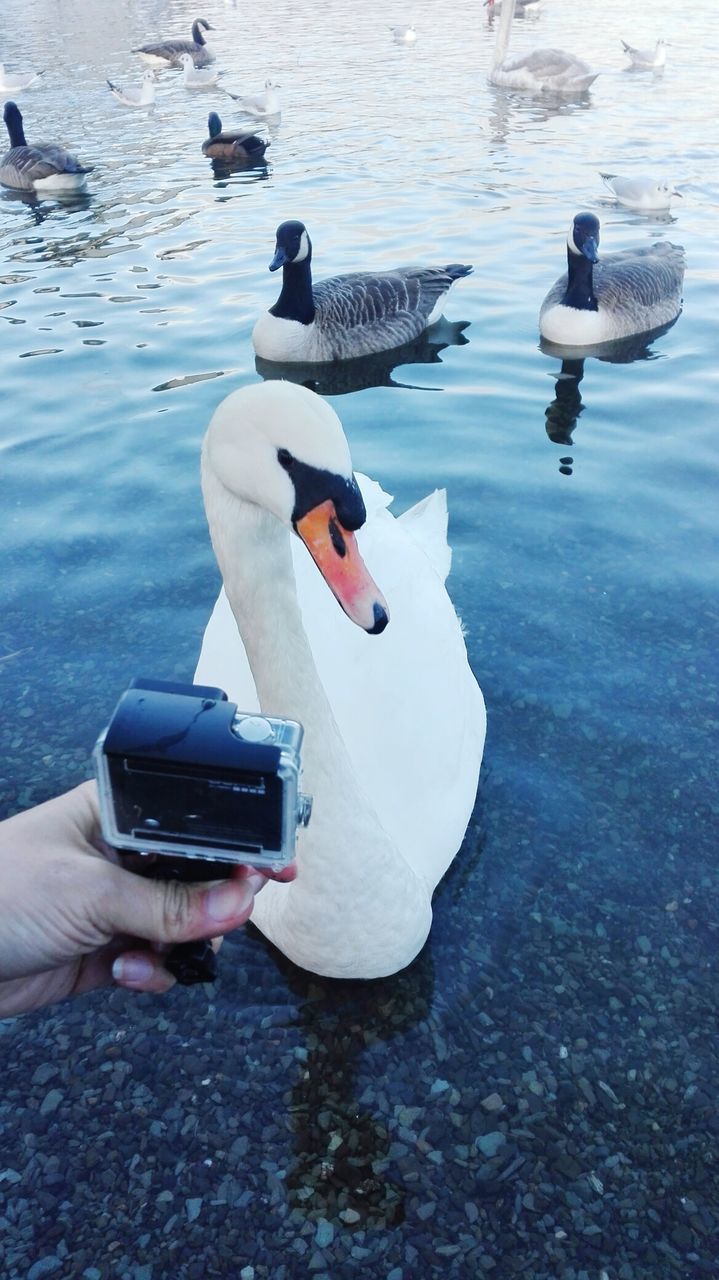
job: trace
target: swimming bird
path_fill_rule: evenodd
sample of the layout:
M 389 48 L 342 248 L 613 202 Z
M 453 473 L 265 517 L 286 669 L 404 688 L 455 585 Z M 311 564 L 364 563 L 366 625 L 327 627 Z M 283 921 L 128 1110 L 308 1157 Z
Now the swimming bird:
M 626 41 L 621 41 L 624 51 L 630 59 L 631 67 L 628 69 L 660 69 L 664 67 L 666 62 L 666 41 L 660 38 L 656 43 L 654 50 L 637 48 L 630 45 Z
M 50 143 L 28 144 L 25 137 L 22 115 L 14 101 L 6 101 L 3 116 L 8 132 L 11 146 L 0 162 L 0 184 L 11 188 L 43 194 L 57 194 L 77 192 L 85 188 L 87 174 L 93 171 L 91 167 L 81 165 L 78 159 L 59 145 Z
M 269 79 L 265 83 L 265 90 L 253 96 L 245 96 L 227 91 L 230 97 L 237 102 L 244 113 L 259 119 L 268 117 L 279 116 L 281 112 L 281 106 L 279 97 L 276 91 L 280 86 Z
M 541 6 L 541 0 L 516 0 L 516 5 L 515 12 L 517 16 L 523 16 L 528 13 L 538 11 Z M 502 5 L 502 0 L 484 0 L 484 7 L 489 8 L 489 16 L 501 13 Z
M 182 68 L 184 87 L 190 89 L 206 89 L 216 84 L 220 72 L 214 68 L 196 67 L 190 54 L 182 53 L 179 57 L 179 62 Z
M 282 381 L 247 385 L 226 398 L 214 413 L 202 449 L 202 483 L 209 528 L 225 585 L 206 629 L 195 680 L 224 688 L 240 708 L 297 719 L 305 729 L 302 790 L 313 796 L 312 821 L 299 835 L 296 879 L 290 884 L 268 884 L 256 901 L 252 922 L 298 966 L 330 977 L 367 979 L 391 974 L 409 964 L 422 946 L 431 924 L 431 894 L 460 847 L 474 803 L 486 725 L 484 701 L 467 659 L 461 625 L 444 585 L 450 562 L 445 494 L 436 492 L 395 520 L 386 507 L 391 500 L 375 482 L 353 474 L 349 449 L 339 419 L 326 401 L 304 387 Z
M 262 160 L 269 143 L 257 135 L 246 129 L 227 130 L 223 132 L 221 119 L 216 112 L 211 112 L 208 117 L 208 138 L 202 143 L 202 152 L 207 156 L 229 162 L 248 159 Z
M 0 93 L 18 93 L 22 92 L 37 81 L 44 71 L 36 72 L 31 72 L 25 75 L 13 75 L 6 72 L 4 64 L 0 61 Z
M 599 221 L 595 214 L 584 212 L 574 218 L 567 240 L 567 273 L 554 284 L 542 303 L 539 322 L 540 334 L 551 342 L 574 346 L 597 344 L 649 331 L 672 322 L 680 312 L 685 261 L 683 248 L 664 241 L 618 252 L 598 258 Z
M 408 44 L 416 42 L 417 36 L 415 29 L 412 25 L 403 25 L 399 26 L 390 27 L 394 40 L 398 43 L 403 43 Z
M 673 185 L 645 175 L 623 176 L 605 173 L 599 173 L 602 180 L 620 204 L 639 211 L 665 211 L 669 209 L 671 200 L 675 196 L 681 198 L 681 193 Z
M 199 18 L 192 23 L 192 40 L 175 39 L 146 44 L 131 51 L 138 53 L 145 62 L 152 66 L 159 67 L 179 64 L 179 58 L 184 52 L 190 55 L 196 67 L 201 67 L 215 61 L 215 54 L 205 40 L 203 32 L 215 29 L 205 19 Z
M 257 354 L 269 360 L 319 362 L 352 358 L 394 348 L 415 338 L 440 316 L 447 293 L 455 280 L 471 273 L 473 267 L 455 263 L 442 267 L 408 267 L 385 271 L 346 274 L 324 280 L 313 287 L 311 271 L 312 244 L 304 224 L 296 219 L 282 223 L 276 233 L 276 250 L 269 270 L 283 269 L 283 286 L 277 302 L 255 324 L 252 339 Z
M 511 24 L 515 10 L 515 0 L 506 0 L 502 5 L 497 32 L 493 61 L 489 76 L 490 82 L 496 86 L 538 92 L 549 91 L 562 94 L 576 94 L 587 90 L 600 72 L 591 70 L 588 64 L 572 54 L 552 48 L 539 48 L 526 54 L 508 55 Z
M 106 82 L 116 100 L 125 106 L 136 108 L 154 105 L 156 95 L 154 71 L 148 69 L 143 75 L 139 86 L 128 86 L 124 89 L 109 80 Z

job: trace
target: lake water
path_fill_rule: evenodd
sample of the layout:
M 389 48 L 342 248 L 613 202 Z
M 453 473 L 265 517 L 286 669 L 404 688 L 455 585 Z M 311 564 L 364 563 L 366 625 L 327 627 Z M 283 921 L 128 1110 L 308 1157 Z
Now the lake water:
M 716 591 L 717 212 L 715 67 L 719 19 L 714 0 L 628 8 L 618 0 L 546 0 L 537 18 L 513 23 L 513 48 L 559 44 L 605 70 L 581 101 L 537 100 L 486 84 L 494 31 L 480 3 L 420 0 L 399 6 L 206 4 L 227 86 L 251 92 L 277 79 L 284 107 L 264 167 L 217 178 L 200 152 L 209 108 L 235 119 L 222 90 L 191 94 L 164 72 L 153 113 L 123 111 L 103 82 L 139 79 L 133 44 L 187 31 L 197 11 L 188 2 L 7 0 L 2 54 L 7 67 L 47 67 L 40 84 L 19 98 L 28 137 L 60 139 L 94 168 L 87 200 L 73 206 L 0 196 L 0 366 L 3 372 L 0 805 L 5 816 L 86 777 L 94 737 L 132 675 L 190 679 L 218 582 L 199 495 L 198 448 L 212 410 L 228 392 L 257 378 L 249 333 L 278 288 L 267 270 L 279 221 L 300 216 L 313 236 L 316 275 L 408 263 L 474 262 L 446 307 L 466 340 L 363 372 L 364 385 L 336 397 L 357 468 L 379 478 L 402 510 L 435 486 L 447 486 L 454 560 L 450 583 L 488 709 L 488 737 L 477 806 L 463 850 L 438 892 L 431 942 L 409 971 L 379 984 L 331 984 L 294 970 L 251 929 L 226 944 L 216 990 L 177 991 L 162 1001 L 114 991 L 5 1024 L 0 1254 L 6 1279 L 49 1274 L 88 1278 L 367 1276 L 397 1280 L 419 1275 L 645 1280 L 718 1274 L 716 1055 Z M 668 238 L 687 248 L 684 313 L 666 334 L 605 359 L 563 362 L 539 346 L 536 317 L 543 294 L 563 269 L 567 226 L 586 207 L 600 214 L 605 251 Z M 597 172 L 657 172 L 682 188 L 669 216 L 643 217 L 607 200 Z M 626 72 L 619 38 L 649 46 L 660 35 L 672 40 L 664 75 Z M 396 46 L 387 23 L 414 21 L 416 46 Z

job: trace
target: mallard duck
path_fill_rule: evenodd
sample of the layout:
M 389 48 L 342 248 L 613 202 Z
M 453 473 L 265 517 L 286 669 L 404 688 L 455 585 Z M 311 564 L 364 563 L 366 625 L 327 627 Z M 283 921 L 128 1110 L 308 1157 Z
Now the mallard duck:
M 319 362 L 357 357 L 397 347 L 420 335 L 441 313 L 447 294 L 454 281 L 471 273 L 473 267 L 455 263 L 442 267 L 409 267 L 377 272 L 360 272 L 328 278 L 313 286 L 311 271 L 312 245 L 304 223 L 294 220 L 282 223 L 277 229 L 276 248 L 269 270 L 283 269 L 283 287 L 275 305 L 256 322 L 252 337 L 256 353 L 268 360 Z

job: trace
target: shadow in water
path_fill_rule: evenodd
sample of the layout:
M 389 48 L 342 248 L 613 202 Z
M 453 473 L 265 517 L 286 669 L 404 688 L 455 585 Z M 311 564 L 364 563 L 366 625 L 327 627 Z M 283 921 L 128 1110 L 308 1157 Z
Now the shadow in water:
M 286 380 L 301 384 L 322 395 L 328 396 L 345 394 L 379 386 L 392 386 L 408 389 L 443 390 L 442 386 L 430 388 L 396 380 L 391 376 L 395 369 L 404 364 L 442 364 L 440 352 L 451 346 L 465 345 L 470 341 L 464 332 L 469 326 L 469 321 L 454 322 L 442 317 L 414 341 L 388 351 L 334 363 L 298 363 L 272 362 L 258 356 L 255 361 L 256 372 L 265 380 Z
M 405 1219 L 405 1188 L 400 1169 L 393 1170 L 392 1144 L 395 1140 L 380 1115 L 388 1111 L 388 1100 L 380 1097 L 387 1086 L 388 1043 L 412 1031 L 431 1011 L 433 988 L 431 949 L 427 946 L 408 968 L 390 978 L 365 982 L 324 979 L 296 968 L 266 941 L 262 940 L 297 1003 L 298 1018 L 294 1025 L 304 1038 L 307 1055 L 301 1069 L 301 1077 L 292 1087 L 288 1109 L 293 1136 L 294 1160 L 284 1179 L 289 1205 L 313 1221 L 324 1218 L 344 1230 L 393 1227 Z M 373 1056 L 372 1067 L 363 1066 L 366 1079 L 357 1084 L 361 1057 Z M 378 1098 L 374 1105 L 369 1090 Z
M 669 323 L 651 331 L 606 343 L 572 348 L 555 344 L 541 337 L 539 345 L 542 353 L 561 360 L 561 367 L 555 385 L 555 397 L 545 410 L 545 429 L 550 442 L 564 447 L 573 445 L 573 432 L 585 407 L 579 388 L 584 376 L 586 359 L 596 359 L 605 363 L 628 364 L 641 360 L 659 359 L 659 354 L 653 350 L 653 343 L 676 323 L 676 318 Z M 573 462 L 572 457 L 562 457 L 558 469 L 564 474 L 572 474 Z
M 31 212 L 32 217 L 36 225 L 42 224 L 47 218 L 61 210 L 69 212 L 82 211 L 89 208 L 92 200 L 92 193 L 88 192 L 69 193 L 65 195 L 54 193 L 52 197 L 41 198 L 34 192 L 6 188 L 0 191 L 0 200 L 9 204 L 25 205 Z
M 225 160 L 211 159 L 210 166 L 213 181 L 217 184 L 219 189 L 224 189 L 231 181 L 233 176 L 241 175 L 245 180 L 244 185 L 249 185 L 267 180 L 269 176 L 267 159 L 263 157 L 262 159 L 253 160 L 249 158 L 236 160 L 231 163 Z

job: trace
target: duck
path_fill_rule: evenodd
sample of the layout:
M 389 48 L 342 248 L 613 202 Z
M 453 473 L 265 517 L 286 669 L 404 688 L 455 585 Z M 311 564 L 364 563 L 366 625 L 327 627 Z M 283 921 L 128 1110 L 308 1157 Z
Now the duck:
M 25 75 L 13 75 L 6 72 L 4 64 L 0 61 L 0 93 L 21 93 L 35 83 L 45 71 L 31 72 Z
M 499 87 L 539 92 L 547 91 L 562 94 L 578 94 L 587 90 L 599 74 L 584 61 L 572 54 L 553 48 L 539 48 L 526 54 L 508 55 L 511 26 L 517 0 L 505 0 L 501 9 L 489 82 Z
M 255 96 L 246 96 L 232 93 L 228 90 L 229 96 L 238 103 L 243 113 L 247 114 L 259 119 L 271 117 L 279 117 L 281 113 L 281 103 L 276 89 L 282 87 L 267 78 L 264 90 Z
M 22 114 L 14 101 L 6 101 L 3 116 L 8 132 L 11 146 L 0 162 L 0 184 L 17 190 L 34 191 L 40 194 L 65 194 L 85 190 L 87 175 L 92 172 L 92 166 L 83 166 L 76 157 L 57 144 L 49 143 L 28 144 L 25 137 Z
M 215 112 L 210 112 L 208 119 L 208 136 L 202 145 L 202 153 L 211 158 L 231 162 L 248 159 L 258 161 L 263 158 L 269 143 L 257 135 L 246 129 L 240 129 L 223 131 L 221 117 Z
M 106 82 L 116 100 L 125 106 L 136 108 L 152 106 L 155 102 L 156 93 L 154 72 L 148 68 L 143 75 L 139 86 L 128 86 L 124 89 L 108 80 Z
M 304 222 L 289 219 L 277 228 L 275 253 L 269 267 L 271 272 L 283 268 L 283 286 L 277 302 L 256 322 L 251 338 L 257 355 L 271 361 L 319 363 L 364 356 L 398 347 L 418 336 L 441 315 L 445 298 L 454 281 L 470 274 L 473 267 L 456 263 L 441 267 L 408 267 L 374 273 L 360 272 L 332 277 L 313 286 L 311 271 L 312 245 Z
M 417 38 L 417 34 L 413 25 L 401 25 L 389 28 L 394 38 L 395 42 L 407 44 L 415 43 Z
M 612 253 L 600 259 L 598 253 L 600 229 L 599 219 L 590 211 L 574 216 L 567 240 L 568 273 L 557 281 L 547 294 L 540 309 L 539 327 L 542 337 L 556 344 L 576 346 L 599 344 L 646 332 L 671 323 L 680 314 L 685 263 L 684 248 L 666 241 Z
M 182 53 L 178 60 L 182 70 L 183 87 L 190 89 L 204 89 L 209 88 L 216 84 L 220 72 L 213 68 L 197 67 L 189 53 Z
M 671 201 L 674 197 L 682 198 L 681 193 L 673 185 L 646 175 L 623 176 L 600 172 L 600 176 L 608 189 L 620 204 L 639 211 L 668 211 Z
M 256 900 L 252 922 L 297 966 L 331 978 L 371 979 L 392 974 L 408 965 L 423 946 L 432 922 L 432 892 L 460 848 L 474 804 L 487 724 L 484 700 L 468 661 L 462 627 L 444 584 L 449 567 L 446 494 L 436 491 L 396 519 L 387 509 L 391 499 L 374 480 L 353 473 L 347 439 L 334 409 L 313 391 L 288 381 L 249 384 L 230 394 L 214 412 L 202 448 L 202 488 L 211 539 L 224 584 L 204 634 L 194 681 L 225 689 L 240 710 L 294 719 L 304 727 L 302 790 L 313 797 L 312 820 L 298 835 L 296 879 L 288 884 L 269 883 Z
M 654 50 L 635 48 L 623 40 L 621 42 L 626 55 L 630 58 L 630 69 L 660 69 L 664 67 L 666 62 L 666 41 L 660 38 L 656 43 Z
M 192 40 L 176 39 L 147 44 L 133 49 L 148 65 L 155 67 L 166 67 L 170 65 L 179 65 L 179 58 L 184 52 L 190 55 L 196 67 L 202 67 L 215 61 L 215 54 L 205 40 L 203 32 L 215 29 L 208 21 L 199 17 L 193 22 L 191 32 Z

